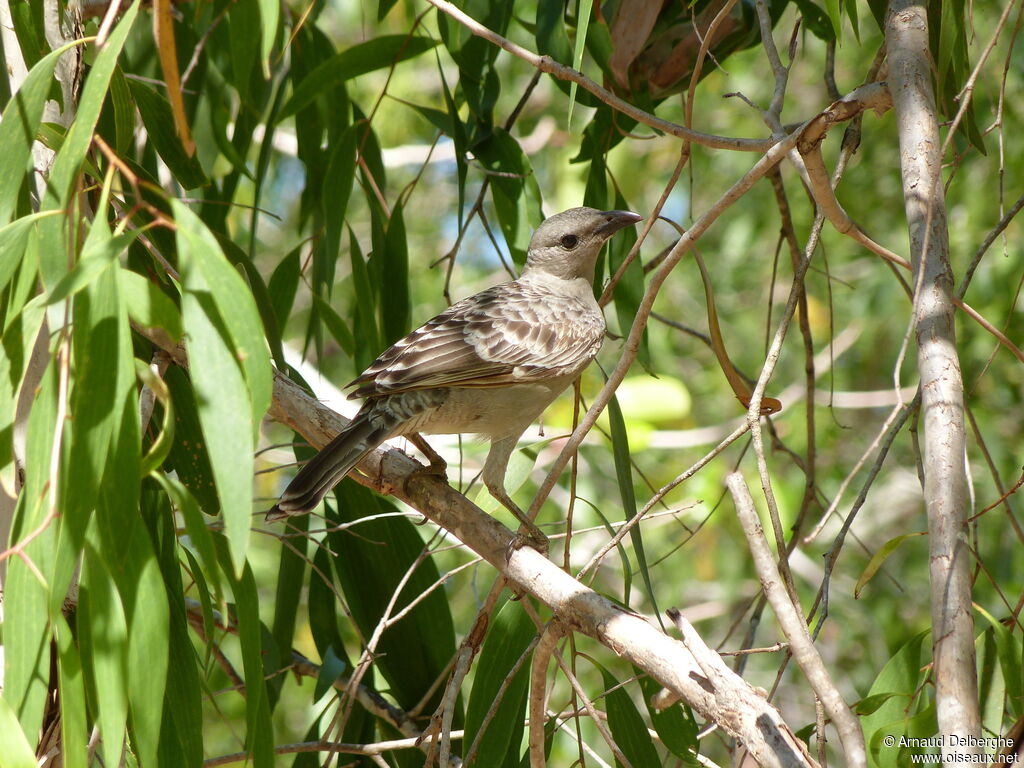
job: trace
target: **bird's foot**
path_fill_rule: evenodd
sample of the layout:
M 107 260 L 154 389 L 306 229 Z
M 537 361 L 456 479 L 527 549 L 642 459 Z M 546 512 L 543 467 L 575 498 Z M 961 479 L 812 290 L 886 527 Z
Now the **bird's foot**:
M 420 434 L 415 433 L 408 436 L 409 441 L 415 445 L 424 456 L 428 459 L 429 463 L 426 467 L 416 470 L 417 473 L 439 476 L 447 483 L 447 463 L 429 444 Z
M 522 519 L 523 526 L 510 541 L 506 550 L 506 562 L 510 559 L 514 552 L 524 547 L 530 547 L 536 550 L 541 554 L 546 556 L 549 550 L 549 539 L 533 522 L 526 519 Z
M 438 462 L 431 461 L 428 465 L 421 465 L 410 473 L 405 480 L 405 493 L 409 495 L 409 483 L 415 478 L 423 476 L 428 476 L 437 477 L 446 484 L 448 480 L 446 472 L 447 466 L 443 459 Z

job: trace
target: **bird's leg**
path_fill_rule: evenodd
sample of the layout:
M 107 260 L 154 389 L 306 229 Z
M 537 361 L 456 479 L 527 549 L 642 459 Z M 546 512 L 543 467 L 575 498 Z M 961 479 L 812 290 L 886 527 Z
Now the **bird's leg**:
M 526 532 L 520 532 L 511 543 L 507 555 L 510 556 L 514 550 L 526 546 L 531 546 L 543 554 L 547 553 L 549 545 L 548 539 L 537 525 L 518 507 L 505 490 L 504 481 L 509 458 L 518 440 L 518 435 L 493 441 L 482 472 L 482 479 L 490 494 L 519 520 Z
M 420 469 L 416 473 L 436 475 L 447 481 L 447 463 L 429 444 L 419 433 L 412 433 L 407 435 L 407 439 L 428 459 L 429 465 Z

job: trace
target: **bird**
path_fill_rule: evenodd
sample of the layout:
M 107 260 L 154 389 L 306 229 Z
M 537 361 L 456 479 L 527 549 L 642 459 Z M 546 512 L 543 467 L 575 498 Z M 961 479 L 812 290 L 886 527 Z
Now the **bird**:
M 605 335 L 605 320 L 593 292 L 595 265 L 604 243 L 618 231 L 643 219 L 631 211 L 576 207 L 548 217 L 536 228 L 529 243 L 525 265 L 518 279 L 496 285 L 455 303 L 392 345 L 349 385 L 350 399 L 365 398 L 361 408 L 348 425 L 298 471 L 266 518 L 270 520 L 309 512 L 370 452 L 391 437 L 406 436 L 427 453 L 432 466 L 423 470 L 444 474 L 444 462 L 419 438 L 420 434 L 475 434 L 491 442 L 480 478 L 491 495 L 524 524 L 529 545 L 545 546 L 547 538 L 507 494 L 504 483 L 508 461 L 520 437 L 558 395 L 568 387 L 597 355 Z

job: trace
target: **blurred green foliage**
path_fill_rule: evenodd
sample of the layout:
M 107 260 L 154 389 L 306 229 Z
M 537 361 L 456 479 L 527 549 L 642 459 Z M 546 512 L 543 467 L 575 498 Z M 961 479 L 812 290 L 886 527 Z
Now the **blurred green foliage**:
M 174 38 L 155 38 L 140 2 L 127 3 L 101 49 L 84 42 L 84 84 L 74 111 L 42 113 L 44 101 L 60 93 L 43 19 L 52 4 L 9 0 L 15 35 L 2 38 L 8 62 L 20 55 L 32 73 L 7 76 L 0 134 L 1 460 L 6 493 L 15 490 L 15 450 L 22 461 L 7 561 L 0 737 L 16 761 L 60 713 L 66 765 L 91 765 L 86 737 L 97 725 L 107 765 L 128 745 L 128 764 L 198 766 L 202 759 L 247 750 L 254 764 L 324 765 L 324 755 L 274 756 L 273 746 L 322 738 L 362 744 L 409 734 L 331 686 L 364 659 L 361 684 L 407 714 L 418 734 L 443 699 L 450 661 L 496 575 L 397 505 L 346 480 L 325 511 L 283 534 L 255 517 L 286 485 L 294 434 L 265 416 L 271 361 L 322 396 L 356 376 L 386 345 L 456 300 L 508 277 L 523 261 L 530 232 L 546 214 L 582 204 L 650 213 L 665 194 L 663 215 L 686 227 L 713 205 L 758 158 L 695 145 L 677 185 L 667 190 L 682 143 L 623 116 L 583 89 L 571 90 L 421 2 L 215 2 L 175 4 Z M 817 386 L 808 415 L 804 343 L 794 323 L 767 393 L 785 404 L 771 420 L 769 469 L 805 610 L 823 585 L 823 561 L 875 459 L 870 447 L 899 398 L 909 403 L 917 384 L 908 299 L 887 265 L 826 225 L 805 284 Z M 877 765 L 908 765 L 909 755 L 877 746 L 885 735 L 935 733 L 929 658 L 928 554 L 922 505 L 914 413 L 894 441 L 831 574 L 827 603 L 813 618 L 819 647 L 844 697 L 856 706 Z M 708 344 L 705 298 L 695 264 L 685 257 L 660 290 L 637 363 L 539 517 L 557 535 L 572 507 L 571 573 L 585 564 L 627 513 L 698 460 L 744 417 Z M 759 588 L 722 482 L 733 468 L 756 475 L 750 442 L 743 438 L 655 505 L 648 520 L 587 578 L 592 588 L 645 614 L 677 605 L 711 644 L 727 651 L 782 640 L 772 621 L 757 621 Z M 1011 22 L 983 61 L 1003 10 L 996 4 L 929 4 L 940 114 L 947 131 L 977 66 L 970 106 L 950 142 L 945 173 L 953 283 L 1020 194 L 1022 54 Z M 737 369 L 756 379 L 791 287 L 777 195 L 765 179 L 726 211 L 697 244 L 710 271 L 726 343 Z M 696 47 L 722 3 L 669 4 L 644 22 L 641 4 L 617 0 L 592 6 L 581 70 L 640 108 L 682 124 Z M 1015 496 L 970 522 L 985 733 L 997 736 L 1021 715 L 1023 533 Z M 882 46 L 882 2 L 770 2 L 775 40 L 791 69 L 781 121 L 794 126 L 830 105 L 827 60 L 840 95 L 861 84 Z M 1023 464 L 1024 367 L 976 323 L 960 315 L 956 332 L 971 421 L 968 454 L 975 516 L 1013 487 Z M 511 674 L 534 629 L 520 605 L 502 600 L 476 665 L 451 701 L 454 729 L 465 725 L 481 765 L 524 765 L 525 676 Z M 684 706 L 653 716 L 643 703 L 655 690 L 606 649 L 579 636 L 565 650 L 633 765 L 692 765 L 697 725 Z M 693 128 L 712 135 L 769 137 L 761 113 L 775 89 L 758 30 L 755 2 L 740 1 L 714 40 L 692 97 Z M 869 115 L 836 195 L 856 223 L 897 254 L 908 250 L 896 133 L 892 114 Z M 568 65 L 577 42 L 578 5 L 550 0 L 468 0 L 458 5 L 492 31 Z M 1012 221 L 981 260 L 964 299 L 1018 345 L 1024 340 L 1020 224 Z M 678 235 L 657 222 L 606 311 L 610 339 L 580 385 L 585 406 L 619 358 L 652 262 Z M 814 697 L 792 663 L 777 652 L 742 657 L 744 678 L 766 689 L 794 729 L 814 722 Z M 528 500 L 577 417 L 571 391 L 554 406 L 512 463 L 509 487 Z M 548 733 L 552 765 L 581 760 L 582 743 L 613 759 L 586 716 Z M 163 83 L 159 44 L 175 48 L 195 154 L 190 156 Z M 782 182 L 797 241 L 805 243 L 816 213 L 792 164 L 781 163 Z M 441 440 L 453 483 L 475 498 L 481 446 Z M 143 327 L 184 338 L 194 370 L 168 367 Z M 152 364 L 166 383 L 140 421 L 141 367 Z M 700 741 L 699 752 L 724 766 L 734 745 L 716 733 Z M 548 707 L 565 715 L 580 704 L 559 674 Z M 378 622 L 434 586 L 421 604 L 376 638 Z M 319 679 L 289 675 L 295 652 L 318 664 Z M 388 765 L 423 765 L 424 755 L 414 749 L 386 753 Z M 33 139 L 58 152 L 47 182 L 29 167 L 46 161 Z M 481 727 L 505 677 L 511 676 L 494 729 Z M 625 257 L 626 241 L 614 243 L 601 272 L 605 280 Z M 823 145 L 829 169 L 839 159 L 843 125 Z M 78 609 L 60 611 L 70 583 L 78 584 Z M 97 35 L 102 18 L 87 17 L 81 34 Z M 370 759 L 342 755 L 336 764 L 371 765 Z M 852 474 L 833 515 L 822 516 Z

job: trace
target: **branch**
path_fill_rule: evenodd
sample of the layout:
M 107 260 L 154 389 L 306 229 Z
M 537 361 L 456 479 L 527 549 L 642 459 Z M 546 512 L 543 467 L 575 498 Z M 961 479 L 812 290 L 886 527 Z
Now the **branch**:
M 698 132 L 655 116 L 623 100 L 574 69 L 561 64 L 548 56 L 541 56 L 518 45 L 487 28 L 447 0 L 427 0 L 430 4 L 451 17 L 468 29 L 471 33 L 488 41 L 532 65 L 539 70 L 563 80 L 574 82 L 614 109 L 656 130 L 699 144 L 713 148 L 755 152 L 763 152 L 773 145 L 772 139 L 747 139 L 719 136 Z
M 941 171 L 942 153 L 933 92 L 926 8 L 912 0 L 893 0 L 885 26 L 890 85 L 899 136 L 901 166 L 915 285 L 914 304 L 922 395 L 924 498 L 928 516 L 934 676 L 939 734 L 961 738 L 943 740 L 943 761 L 962 759 L 965 753 L 982 760 L 981 736 L 972 611 L 970 553 L 967 544 L 966 511 L 969 507 L 965 461 L 965 433 L 963 383 L 956 347 L 952 277 Z
M 817 766 L 776 710 L 745 681 L 733 672 L 721 686 L 708 688 L 697 661 L 685 647 L 638 614 L 622 608 L 579 582 L 531 547 L 512 549 L 516 535 L 437 477 L 417 472 L 422 466 L 398 449 L 372 451 L 359 465 L 352 478 L 379 493 L 398 498 L 456 536 L 522 590 L 546 604 L 567 628 L 589 635 L 663 684 L 673 701 L 680 699 L 742 743 L 763 766 Z M 267 416 L 300 432 L 313 447 L 323 447 L 346 425 L 348 421 L 313 398 L 281 373 L 274 370 L 273 400 Z M 169 353 L 178 365 L 188 365 L 184 350 L 157 330 L 133 324 L 134 329 Z
M 515 534 L 436 477 L 416 472 L 420 465 L 400 451 L 392 449 L 372 453 L 358 466 L 361 473 L 352 477 L 377 492 L 395 496 L 448 530 L 495 567 L 518 588 L 546 604 L 567 628 L 587 634 L 646 672 L 668 689 L 673 699 L 683 699 L 703 717 L 714 722 L 742 743 L 763 766 L 815 766 L 776 710 L 748 684 L 733 673 L 719 685 L 709 688 L 699 666 L 689 651 L 642 616 L 618 606 L 574 579 L 532 548 L 509 550 Z M 275 371 L 273 404 L 268 415 L 300 432 L 316 448 L 327 443 L 347 421 L 322 405 L 281 374 Z
M 741 473 L 735 472 L 727 476 L 726 483 L 734 502 L 739 520 L 746 536 L 756 570 L 767 598 L 788 641 L 791 653 L 838 731 L 848 764 L 859 768 L 867 765 L 864 737 L 858 720 L 846 704 L 831 678 L 811 638 L 802 612 L 790 597 L 777 564 L 772 555 L 748 488 Z

